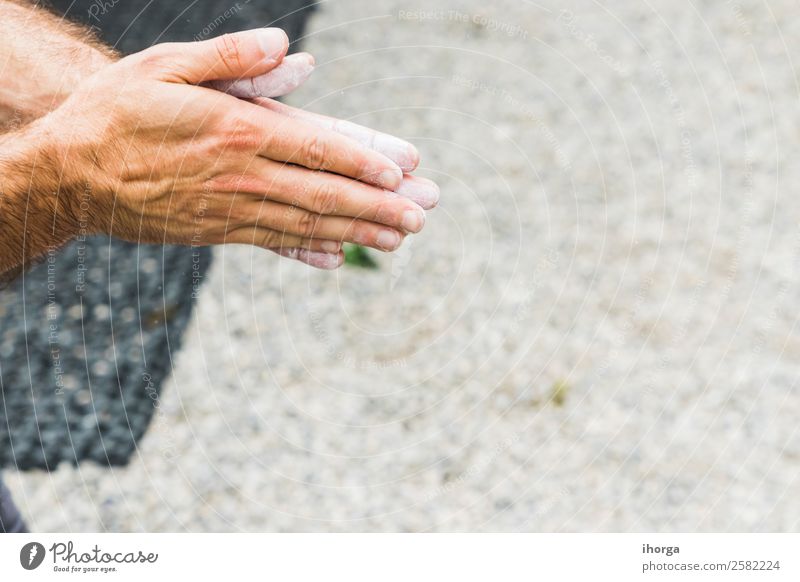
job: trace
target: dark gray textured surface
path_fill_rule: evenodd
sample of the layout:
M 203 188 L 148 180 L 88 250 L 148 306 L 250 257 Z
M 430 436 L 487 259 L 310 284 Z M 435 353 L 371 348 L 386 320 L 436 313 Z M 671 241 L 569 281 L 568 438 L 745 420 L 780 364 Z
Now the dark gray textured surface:
M 170 370 L 173 352 L 178 349 L 182 333 L 191 314 L 193 289 L 197 291 L 209 258 L 208 250 L 130 244 L 96 237 L 83 243 L 77 242 L 49 257 L 1 294 L 0 372 L 2 379 L 2 413 L 6 420 L 0 433 L 3 464 L 23 468 L 53 468 L 64 460 L 76 463 L 87 459 L 106 464 L 126 463 L 153 412 L 153 399 Z
M 79 463 L 88 460 L 110 465 L 124 464 L 130 459 L 154 412 L 153 403 L 169 373 L 211 255 L 208 250 L 168 246 L 131 244 L 100 237 L 72 244 L 50 256 L 0 293 L 0 467 L 53 469 L 61 462 Z M 71 19 L 95 26 L 105 42 L 128 54 L 158 42 L 212 37 L 227 32 L 264 26 L 283 26 L 294 41 L 300 34 L 309 10 L 303 2 L 232 2 L 118 0 L 102 2 L 82 1 L 58 1 L 51 4 Z

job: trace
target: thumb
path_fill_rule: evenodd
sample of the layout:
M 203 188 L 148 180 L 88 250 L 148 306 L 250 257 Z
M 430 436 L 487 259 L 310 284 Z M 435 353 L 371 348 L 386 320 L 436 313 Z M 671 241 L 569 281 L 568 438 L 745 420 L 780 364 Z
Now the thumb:
M 165 43 L 154 46 L 140 53 L 143 62 L 155 65 L 160 71 L 162 80 L 183 82 L 195 84 L 222 79 L 235 79 L 265 74 L 277 66 L 283 59 L 288 49 L 288 37 L 281 28 L 262 28 L 224 35 L 205 41 L 181 43 Z

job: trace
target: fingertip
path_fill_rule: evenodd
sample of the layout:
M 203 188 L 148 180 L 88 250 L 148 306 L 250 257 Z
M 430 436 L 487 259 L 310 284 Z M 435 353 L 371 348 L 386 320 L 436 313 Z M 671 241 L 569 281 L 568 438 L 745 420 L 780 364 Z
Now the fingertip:
M 399 188 L 403 180 L 403 173 L 401 169 L 392 162 L 390 162 L 391 167 L 383 170 L 378 173 L 376 180 L 378 186 L 394 191 Z
M 408 233 L 417 233 L 421 231 L 425 224 L 426 219 L 424 210 L 414 204 L 414 208 L 403 212 L 401 225 Z
M 413 144 L 407 143 L 406 152 L 402 160 L 403 163 L 399 163 L 402 170 L 406 173 L 412 172 L 419 166 L 420 160 L 420 155 L 417 149 Z
M 312 54 L 305 52 L 301 52 L 303 53 L 296 53 L 299 55 L 303 55 L 307 60 L 310 66 L 315 67 L 316 63 L 314 56 Z
M 382 229 L 377 234 L 375 238 L 375 247 L 379 250 L 386 252 L 391 252 L 399 248 L 403 241 L 403 236 L 397 231 L 389 229 Z
M 258 39 L 265 56 L 265 59 L 269 62 L 276 62 L 282 59 L 288 50 L 289 42 L 288 36 L 284 30 L 276 27 L 268 28 L 255 29 L 258 35 Z
M 420 177 L 406 175 L 401 184 L 396 191 L 397 194 L 409 199 L 416 203 L 424 209 L 429 210 L 433 208 L 438 204 L 440 197 L 440 189 L 438 185 L 431 180 Z
M 376 133 L 373 138 L 371 147 L 377 151 L 390 159 L 396 164 L 405 172 L 410 172 L 414 170 L 418 167 L 420 159 L 419 153 L 413 145 L 406 141 L 390 135 L 381 133 Z
M 310 68 L 315 65 L 315 61 L 313 57 L 310 53 L 300 52 L 302 53 L 294 53 L 290 55 L 286 56 L 285 60 L 287 63 L 291 63 L 299 68 Z

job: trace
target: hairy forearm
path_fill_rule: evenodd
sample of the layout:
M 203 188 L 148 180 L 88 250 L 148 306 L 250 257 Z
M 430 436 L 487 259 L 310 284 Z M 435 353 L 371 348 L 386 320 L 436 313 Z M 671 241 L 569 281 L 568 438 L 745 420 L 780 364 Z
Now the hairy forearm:
M 0 71 L 4 80 L 0 87 L 0 173 L 0 284 L 4 283 L 32 262 L 61 246 L 75 236 L 78 228 L 71 205 L 79 196 L 80 192 L 69 192 L 75 185 L 66 184 L 59 169 L 58 152 L 52 150 L 42 124 L 28 122 L 40 118 L 60 105 L 83 80 L 118 58 L 114 52 L 97 41 L 88 29 L 64 21 L 30 1 L 0 0 Z
M 76 235 L 79 223 L 75 218 L 74 202 L 77 198 L 74 193 L 67 193 L 69 188 L 77 189 L 75 185 L 62 181 L 58 153 L 45 145 L 50 141 L 38 124 L 34 123 L 21 130 L 7 133 L 0 138 L 0 283 L 11 273 L 16 273 L 52 249 L 57 249 Z
M 89 30 L 59 18 L 32 2 L 0 0 L 0 73 L 4 81 L 0 86 L 0 123 L 9 128 L 41 116 L 58 106 L 74 89 L 81 81 L 117 58 L 113 51 L 97 41 Z

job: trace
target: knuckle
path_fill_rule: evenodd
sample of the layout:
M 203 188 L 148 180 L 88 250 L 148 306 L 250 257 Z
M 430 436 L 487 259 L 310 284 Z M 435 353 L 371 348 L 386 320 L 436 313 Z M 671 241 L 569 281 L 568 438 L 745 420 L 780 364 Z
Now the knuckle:
M 257 222 L 258 218 L 258 212 L 249 205 L 241 202 L 234 202 L 227 211 L 225 218 L 226 222 L 232 226 L 239 226 Z
M 326 154 L 321 164 L 320 165 L 320 169 L 324 171 L 329 171 L 333 169 L 337 164 L 339 160 L 336 152 L 336 148 L 328 147 L 326 150 Z
M 301 154 L 304 160 L 304 165 L 309 168 L 314 169 L 325 169 L 328 148 L 323 138 L 317 135 L 313 135 L 307 138 L 302 147 Z
M 168 80 L 175 80 L 184 81 L 186 73 L 184 61 L 187 53 L 186 46 L 181 43 L 166 42 L 154 45 L 140 52 L 124 58 L 116 64 L 129 65 L 136 74 Z
M 241 42 L 240 37 L 234 34 L 225 34 L 216 38 L 214 42 L 214 46 L 221 64 L 230 72 L 232 77 L 236 77 L 238 72 L 241 71 Z
M 258 130 L 246 119 L 239 115 L 230 115 L 225 118 L 221 131 L 218 132 L 219 138 L 219 144 L 223 150 L 230 150 L 236 153 L 253 153 L 261 148 L 263 140 L 263 134 Z
M 384 224 L 388 224 L 398 213 L 396 206 L 393 203 L 391 199 L 376 202 L 372 209 L 375 222 Z
M 255 133 L 247 129 L 229 132 L 225 139 L 225 148 L 237 153 L 249 153 L 254 152 L 259 149 L 260 140 L 259 136 Z
M 340 202 L 340 198 L 338 190 L 336 186 L 326 181 L 319 185 L 314 191 L 311 196 L 311 205 L 314 211 L 320 214 L 335 214 L 339 208 Z
M 165 43 L 152 46 L 144 50 L 124 58 L 118 64 L 131 65 L 135 68 L 146 72 L 163 69 L 170 61 L 168 56 L 170 45 Z
M 353 156 L 354 164 L 357 174 L 360 179 L 374 179 L 377 173 L 375 163 L 374 165 L 367 155 L 362 152 L 359 152 Z
M 295 220 L 296 230 L 298 234 L 304 237 L 313 237 L 317 226 L 318 216 L 310 212 L 302 211 L 297 214 Z
M 270 230 L 262 230 L 255 238 L 256 244 L 262 248 L 274 248 L 280 246 L 278 238 L 278 234 L 274 231 Z

